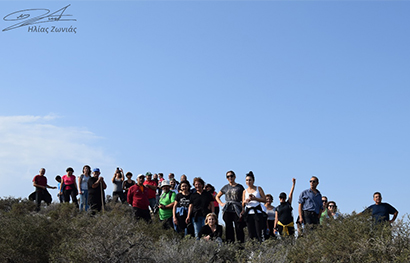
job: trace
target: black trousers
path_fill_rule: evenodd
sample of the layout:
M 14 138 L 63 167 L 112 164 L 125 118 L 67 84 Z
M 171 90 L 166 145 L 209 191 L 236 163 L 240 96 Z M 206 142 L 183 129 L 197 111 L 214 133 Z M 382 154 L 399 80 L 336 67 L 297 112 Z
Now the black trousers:
M 75 204 L 78 208 L 78 203 L 76 195 L 77 195 L 77 193 L 76 189 L 72 189 L 68 190 L 65 189 L 63 190 L 64 202 L 69 202 L 70 200 L 70 196 L 73 204 L 74 202 Z
M 257 213 L 253 214 L 248 214 L 247 219 L 247 224 L 249 237 L 252 239 L 257 239 L 261 243 L 264 239 L 264 233 L 263 233 L 266 228 L 266 222 L 261 213 Z
M 113 192 L 113 196 L 112 197 L 114 202 L 117 202 L 119 197 L 120 200 L 122 204 L 123 202 L 123 205 L 126 201 L 126 197 L 123 191 L 118 191 L 120 192 Z
M 309 211 L 303 210 L 303 220 L 305 224 L 307 224 L 316 225 L 320 223 L 319 216 L 318 214 L 312 211 Z
M 226 241 L 229 242 L 235 242 L 235 231 L 236 233 L 236 237 L 239 242 L 243 243 L 244 241 L 244 232 L 243 227 L 238 216 L 235 212 L 227 212 L 223 213 L 223 219 L 225 223 L 226 233 Z
M 143 219 L 147 222 L 151 222 L 151 218 L 150 214 L 149 209 L 142 209 L 135 207 L 133 207 L 134 217 L 137 220 Z
M 36 211 L 39 211 L 40 209 L 41 201 L 44 200 L 47 204 L 48 206 L 51 203 L 52 199 L 51 195 L 49 193 L 46 189 L 41 189 L 37 190 L 36 189 L 35 195 L 36 207 Z
M 93 215 L 94 214 L 98 211 L 99 213 L 102 209 L 102 205 L 103 205 L 101 198 L 101 196 L 97 196 L 91 195 L 89 193 L 88 200 L 89 207 L 91 210 Z

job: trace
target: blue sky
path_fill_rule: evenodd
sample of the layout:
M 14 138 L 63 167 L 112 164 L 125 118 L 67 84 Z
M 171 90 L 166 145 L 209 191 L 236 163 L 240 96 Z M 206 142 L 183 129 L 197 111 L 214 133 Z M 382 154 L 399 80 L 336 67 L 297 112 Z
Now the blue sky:
M 372 192 L 381 191 L 384 200 L 397 208 L 401 216 L 409 212 L 404 193 L 409 183 L 409 148 L 410 50 L 408 1 L 99 1 L 0 1 L 0 17 L 22 9 L 45 8 L 55 11 L 70 4 L 66 11 L 78 21 L 42 23 L 42 27 L 76 27 L 77 33 L 54 33 L 28 32 L 28 26 L 0 32 L 1 47 L 0 148 L 1 179 L 0 196 L 26 197 L 33 189 L 31 181 L 41 167 L 45 167 L 51 185 L 56 174 L 63 175 L 67 166 L 72 166 L 78 176 L 84 164 L 101 168 L 104 178 L 111 178 L 117 165 L 135 173 L 156 172 L 186 174 L 190 180 L 199 175 L 219 190 L 226 183 L 225 172 L 232 169 L 237 173 L 237 181 L 245 185 L 245 174 L 251 169 L 257 178 L 255 183 L 274 196 L 274 206 L 278 203 L 278 193 L 290 190 L 292 176 L 297 179 L 295 196 L 308 187 L 310 176 L 315 175 L 320 178 L 319 190 L 331 200 L 335 200 L 342 213 L 358 211 L 373 203 Z M 2 30 L 13 23 L 2 19 L 0 25 Z M 111 194 L 112 187 L 109 183 L 107 194 Z

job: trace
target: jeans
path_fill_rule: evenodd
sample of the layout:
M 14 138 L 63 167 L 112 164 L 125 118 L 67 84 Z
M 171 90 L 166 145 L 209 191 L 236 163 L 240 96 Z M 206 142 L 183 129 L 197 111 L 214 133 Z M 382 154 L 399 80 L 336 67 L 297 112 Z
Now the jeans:
M 88 202 L 88 190 L 81 190 L 82 192 L 82 194 L 80 194 L 80 208 L 79 206 L 80 211 L 83 211 L 83 208 L 86 212 L 87 211 L 89 207 Z
M 199 233 L 201 229 L 205 224 L 205 217 L 198 217 L 195 219 L 193 219 L 192 223 L 194 227 L 195 238 L 198 239 L 199 239 Z

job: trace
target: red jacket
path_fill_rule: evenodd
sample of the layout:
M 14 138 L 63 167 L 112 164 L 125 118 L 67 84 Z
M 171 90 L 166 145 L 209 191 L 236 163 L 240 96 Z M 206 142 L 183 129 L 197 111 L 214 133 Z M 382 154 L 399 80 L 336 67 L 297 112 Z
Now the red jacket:
M 143 187 L 143 191 L 141 191 L 140 186 L 136 184 L 129 188 L 127 196 L 127 202 L 132 205 L 132 207 L 149 210 L 148 188 L 144 186 Z

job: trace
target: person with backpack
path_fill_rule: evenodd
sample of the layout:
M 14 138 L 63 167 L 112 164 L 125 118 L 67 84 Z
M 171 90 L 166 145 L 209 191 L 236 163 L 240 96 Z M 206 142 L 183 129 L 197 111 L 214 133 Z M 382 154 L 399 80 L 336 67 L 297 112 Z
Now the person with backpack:
M 173 228 L 173 208 L 175 203 L 176 193 L 170 190 L 171 184 L 170 186 L 170 181 L 164 180 L 161 185 L 162 193 L 160 198 L 158 208 L 159 206 L 159 218 L 160 220 L 163 224 L 163 228 L 166 229 Z

